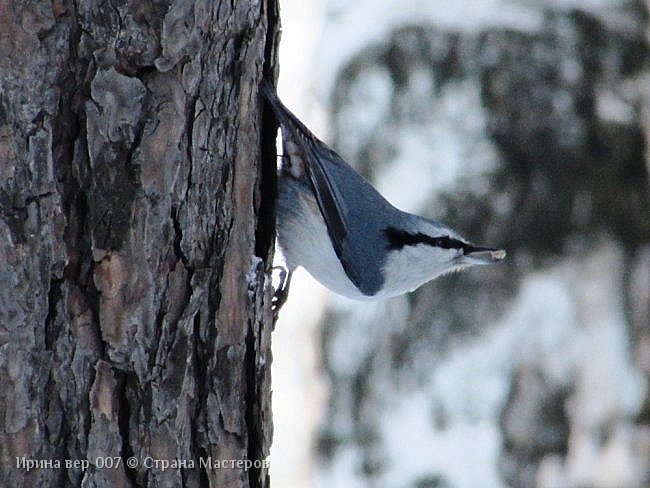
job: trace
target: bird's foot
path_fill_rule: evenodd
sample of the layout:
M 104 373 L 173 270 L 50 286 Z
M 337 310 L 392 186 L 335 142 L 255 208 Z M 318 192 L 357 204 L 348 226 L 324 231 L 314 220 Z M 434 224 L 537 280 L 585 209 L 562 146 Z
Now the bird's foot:
M 279 279 L 280 281 L 272 299 L 271 306 L 274 317 L 274 321 L 276 321 L 278 316 L 279 311 L 286 301 L 288 297 L 289 288 L 292 274 L 288 269 L 281 266 L 274 266 L 272 270 L 279 270 Z

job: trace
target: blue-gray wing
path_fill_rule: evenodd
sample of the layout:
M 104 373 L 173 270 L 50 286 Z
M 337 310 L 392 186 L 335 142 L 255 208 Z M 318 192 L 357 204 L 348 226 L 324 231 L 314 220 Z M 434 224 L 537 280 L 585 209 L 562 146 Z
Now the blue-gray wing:
M 384 218 L 394 211 L 388 202 L 364 179 L 355 171 L 336 153 L 320 141 L 314 141 L 312 145 L 309 160 L 309 174 L 335 250 L 348 277 L 363 294 L 371 296 L 377 293 L 383 285 L 383 275 L 382 270 L 388 250 L 384 231 L 391 223 Z
M 364 295 L 371 296 L 376 294 L 383 286 L 383 275 L 382 270 L 386 257 L 387 249 L 384 229 L 393 223 L 386 220 L 395 210 L 376 190 L 334 151 L 316 137 L 279 101 L 272 86 L 264 81 L 263 92 L 273 109 L 280 123 L 285 137 L 290 136 L 291 140 L 302 149 L 306 163 L 308 175 L 335 251 L 349 279 Z

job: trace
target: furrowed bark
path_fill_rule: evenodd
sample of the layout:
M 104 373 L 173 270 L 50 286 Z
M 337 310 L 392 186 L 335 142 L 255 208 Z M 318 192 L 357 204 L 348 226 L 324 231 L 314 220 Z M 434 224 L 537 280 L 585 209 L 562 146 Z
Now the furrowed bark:
M 274 153 L 263 150 L 275 136 L 262 130 L 262 103 L 257 88 L 263 74 L 274 71 L 277 40 L 277 6 L 274 0 L 230 2 L 189 1 L 161 2 L 32 2 L 0 0 L 0 359 L 0 484 L 4 486 L 180 486 L 259 487 L 268 485 L 267 457 L 272 435 L 270 396 L 271 287 L 268 278 L 273 249 L 272 200 Z

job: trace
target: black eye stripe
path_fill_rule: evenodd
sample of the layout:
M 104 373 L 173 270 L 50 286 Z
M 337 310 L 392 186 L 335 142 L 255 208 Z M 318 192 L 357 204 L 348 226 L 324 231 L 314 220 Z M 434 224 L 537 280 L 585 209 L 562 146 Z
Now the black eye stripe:
M 411 233 L 391 227 L 387 227 L 384 231 L 389 243 L 389 250 L 397 250 L 409 245 L 425 244 L 445 249 L 462 249 L 465 254 L 471 252 L 476 249 L 471 245 L 457 239 L 446 236 L 433 237 L 422 233 Z

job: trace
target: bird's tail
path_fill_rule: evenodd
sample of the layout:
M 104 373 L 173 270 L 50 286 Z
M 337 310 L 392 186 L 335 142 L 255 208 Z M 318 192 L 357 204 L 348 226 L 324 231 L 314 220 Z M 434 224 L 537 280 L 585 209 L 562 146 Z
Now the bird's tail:
M 280 125 L 291 133 L 294 138 L 298 135 L 298 140 L 310 139 L 314 140 L 318 140 L 314 134 L 281 102 L 273 85 L 268 79 L 263 79 L 261 85 L 261 91 L 264 97 L 272 109 Z

